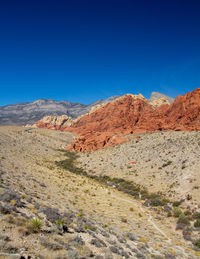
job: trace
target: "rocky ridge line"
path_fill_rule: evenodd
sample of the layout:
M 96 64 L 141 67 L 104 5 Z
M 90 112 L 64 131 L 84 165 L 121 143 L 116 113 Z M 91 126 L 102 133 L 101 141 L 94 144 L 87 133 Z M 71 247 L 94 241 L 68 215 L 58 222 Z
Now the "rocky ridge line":
M 200 115 L 200 88 L 199 88 L 182 96 L 178 96 L 172 104 L 169 104 L 169 101 L 162 98 L 157 100 L 153 100 L 150 104 L 142 95 L 137 96 L 128 94 L 118 98 L 98 108 L 92 112 L 85 115 L 78 119 L 69 127 L 61 127 L 61 131 L 67 131 L 78 134 L 80 137 L 70 146 L 70 150 L 83 151 L 91 151 L 121 143 L 128 140 L 127 135 L 135 133 L 135 134 L 149 132 L 153 132 L 163 130 L 169 131 L 186 130 L 191 131 L 196 130 L 200 130 L 200 125 L 199 121 Z M 40 122 L 36 122 L 37 127 L 41 127 Z
M 67 101 L 63 101 L 59 102 L 55 100 L 49 99 L 39 99 L 35 101 L 31 102 L 23 103 L 11 104 L 13 105 L 0 106 L 0 125 L 20 125 L 33 124 L 37 121 L 46 116 L 57 116 L 66 115 L 74 119 L 80 116 L 89 112 L 92 107 L 98 105 L 96 104 L 101 104 L 109 102 L 113 100 L 119 96 L 113 96 L 109 98 L 104 100 L 98 100 L 95 102 L 88 105 L 83 104 L 79 103 L 71 103 Z

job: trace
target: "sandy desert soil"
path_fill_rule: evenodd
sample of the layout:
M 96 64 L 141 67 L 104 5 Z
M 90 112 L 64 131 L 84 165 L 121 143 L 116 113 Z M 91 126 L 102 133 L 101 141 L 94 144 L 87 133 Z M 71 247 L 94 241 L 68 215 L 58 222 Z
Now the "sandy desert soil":
M 144 206 L 144 200 L 136 199 L 113 186 L 109 186 L 89 177 L 71 172 L 58 166 L 58 162 L 66 159 L 66 154 L 60 150 L 72 142 L 75 136 L 70 133 L 40 129 L 35 129 L 20 127 L 0 127 L 0 258 L 53 258 L 125 258 L 198 258 L 200 254 L 189 239 L 183 238 L 182 230 L 175 230 L 177 218 L 167 216 L 159 207 Z M 180 185 L 173 185 L 171 198 L 181 195 L 185 195 L 192 190 L 192 200 L 188 202 L 192 209 L 198 207 L 199 193 L 195 186 L 199 186 L 198 165 L 199 146 L 197 141 L 200 135 L 194 132 L 189 134 L 177 132 L 162 135 L 159 133 L 146 135 L 137 140 L 114 147 L 90 153 L 81 154 L 75 165 L 84 167 L 87 172 L 98 175 L 102 174 L 136 181 L 148 187 L 152 191 L 164 188 L 166 182 L 166 192 L 171 184 L 178 178 Z M 166 162 L 171 159 L 172 163 L 159 170 L 165 158 Z M 195 230 L 193 234 L 187 236 L 196 237 L 199 232 Z M 147 177 L 150 170 L 150 175 L 155 172 L 155 178 Z M 172 158 L 171 151 L 177 154 L 177 158 Z M 150 141 L 153 145 L 151 151 L 148 150 Z M 136 165 L 128 165 L 133 161 L 137 161 Z M 182 165 L 186 166 L 182 171 L 178 170 Z M 136 169 L 138 176 L 134 175 Z M 172 168 L 174 177 L 171 176 Z M 178 146 L 182 138 L 183 142 Z M 170 171 L 168 175 L 165 171 Z
M 183 131 L 177 131 L 173 132 L 161 132 L 142 134 L 137 138 L 123 144 L 93 152 L 81 153 L 80 157 L 78 160 L 79 166 L 83 167 L 86 171 L 92 174 L 103 175 L 103 174 L 115 177 L 123 178 L 137 183 L 146 187 L 153 192 L 162 191 L 167 197 L 178 198 L 185 198 L 188 194 L 192 195 L 193 204 L 200 205 L 200 132 L 196 131 L 191 132 Z

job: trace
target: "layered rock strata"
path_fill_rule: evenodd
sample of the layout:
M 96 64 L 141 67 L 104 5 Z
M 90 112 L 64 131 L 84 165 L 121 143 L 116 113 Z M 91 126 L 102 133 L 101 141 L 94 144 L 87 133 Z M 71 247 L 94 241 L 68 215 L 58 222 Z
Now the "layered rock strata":
M 118 98 L 115 100 L 97 108 L 68 125 L 61 123 L 58 126 L 54 123 L 52 128 L 64 131 L 69 131 L 78 134 L 80 137 L 70 146 L 70 150 L 82 151 L 82 152 L 95 150 L 124 142 L 128 140 L 127 135 L 148 132 L 163 131 L 161 130 L 172 131 L 182 130 L 187 131 L 200 130 L 200 88 L 199 88 L 182 96 L 178 96 L 172 104 L 169 104 L 169 101 L 162 98 L 153 101 L 149 103 L 142 95 L 134 95 L 128 94 Z M 36 122 L 37 127 L 43 127 L 42 123 Z M 47 123 L 45 127 L 50 128 Z

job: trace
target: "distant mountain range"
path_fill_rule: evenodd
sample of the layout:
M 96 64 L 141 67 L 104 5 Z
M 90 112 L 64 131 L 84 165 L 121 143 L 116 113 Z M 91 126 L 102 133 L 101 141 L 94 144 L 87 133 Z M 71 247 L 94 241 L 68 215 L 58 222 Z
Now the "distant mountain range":
M 73 118 L 76 118 L 84 114 L 90 112 L 91 108 L 99 104 L 110 102 L 114 100 L 120 96 L 113 96 L 109 98 L 104 100 L 98 100 L 90 105 L 86 105 L 79 103 L 71 103 L 67 101 L 63 101 L 59 102 L 51 99 L 39 99 L 35 101 L 26 103 L 19 103 L 10 105 L 2 106 L 0 108 L 0 125 L 21 125 L 32 124 L 39 120 L 45 116 L 59 116 L 64 114 Z M 160 93 L 153 92 L 149 99 L 150 101 L 161 98 L 161 97 L 167 100 L 172 103 L 174 99 L 170 97 Z

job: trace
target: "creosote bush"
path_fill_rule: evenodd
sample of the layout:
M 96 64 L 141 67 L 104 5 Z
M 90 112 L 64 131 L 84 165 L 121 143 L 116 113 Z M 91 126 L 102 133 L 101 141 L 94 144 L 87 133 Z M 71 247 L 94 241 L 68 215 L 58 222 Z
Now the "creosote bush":
M 173 213 L 174 217 L 178 218 L 179 216 L 183 214 L 181 210 L 176 207 L 173 209 Z
M 200 249 L 200 239 L 195 240 L 193 242 L 194 246 L 195 246 Z
M 192 214 L 190 210 L 186 210 L 184 213 L 184 215 L 189 216 Z
M 177 207 L 181 205 L 182 201 L 175 201 L 172 203 L 173 207 Z
M 188 217 L 183 214 L 180 214 L 177 222 L 179 224 L 190 225 L 190 221 Z
M 200 219 L 200 212 L 196 212 L 193 214 L 193 218 L 196 219 Z
M 199 228 L 200 228 L 200 219 L 197 219 L 194 223 L 194 227 Z

